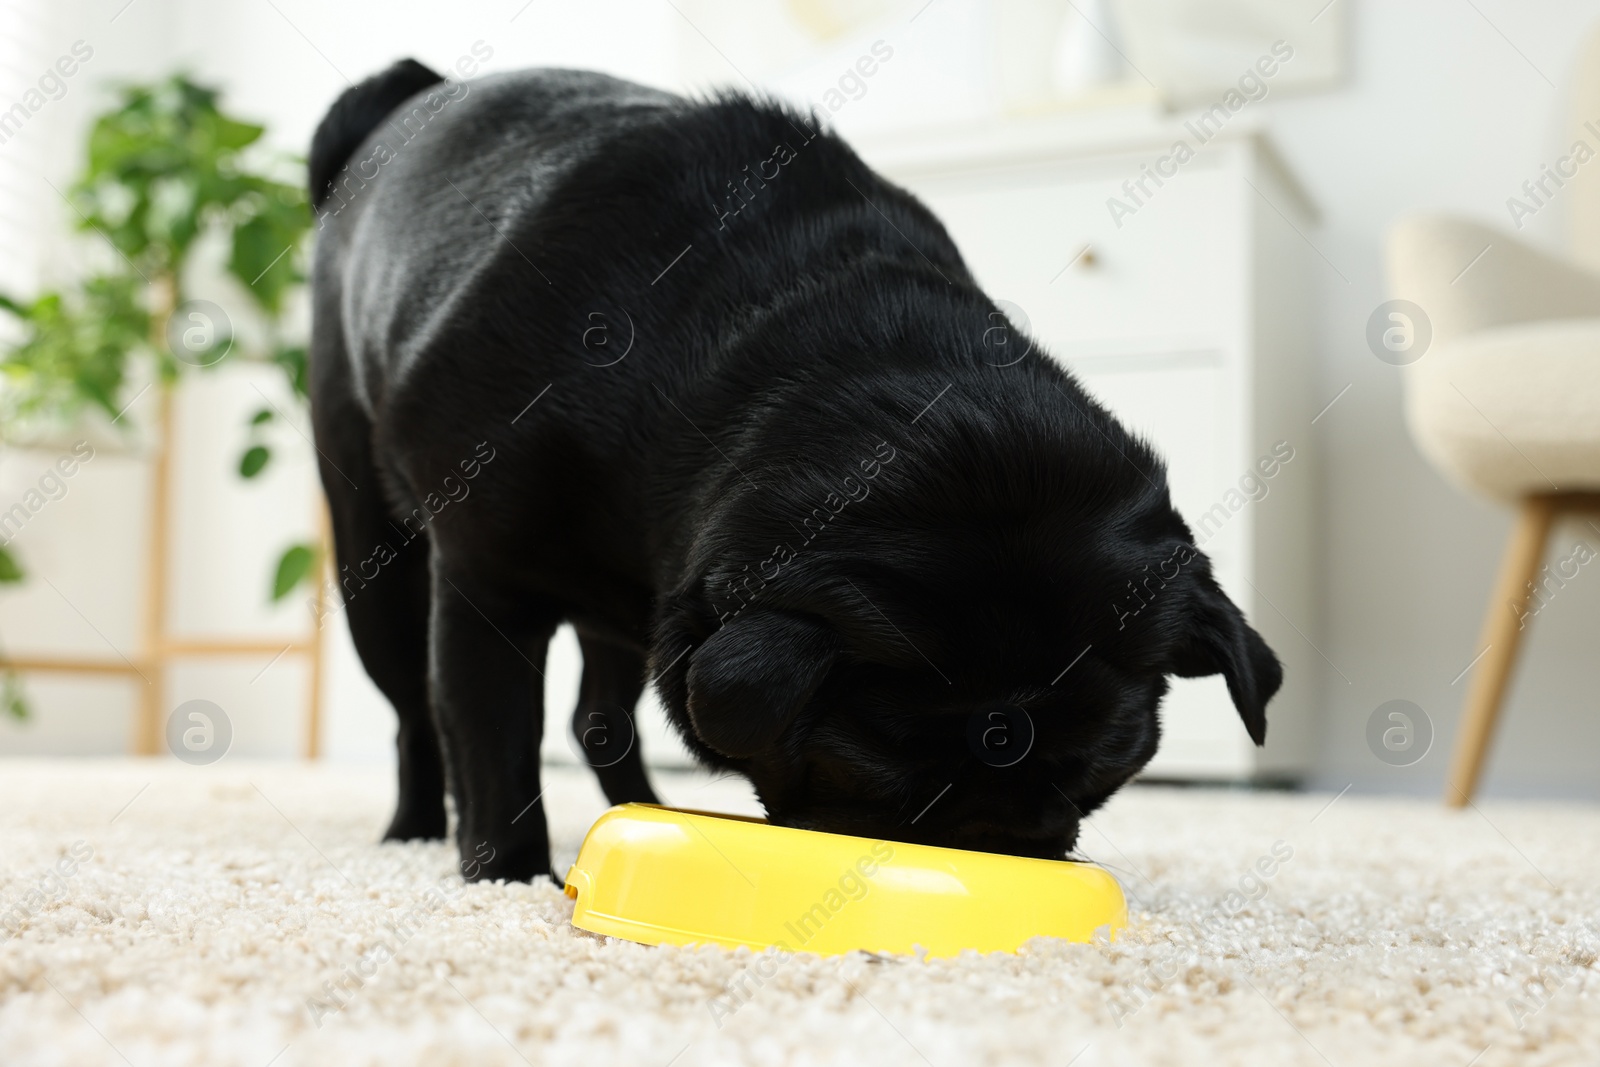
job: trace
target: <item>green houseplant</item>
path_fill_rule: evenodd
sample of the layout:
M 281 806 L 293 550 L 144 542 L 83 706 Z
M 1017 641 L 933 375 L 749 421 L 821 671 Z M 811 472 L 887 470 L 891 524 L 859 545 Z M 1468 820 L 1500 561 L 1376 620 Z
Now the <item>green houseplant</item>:
M 160 83 L 125 88 L 116 107 L 96 118 L 89 131 L 85 169 L 66 194 L 85 240 L 110 245 L 102 266 L 75 282 L 25 300 L 0 293 L 0 311 L 16 320 L 21 338 L 0 355 L 0 437 L 38 423 L 62 425 L 96 411 L 117 424 L 141 379 L 169 387 L 183 375 L 233 359 L 277 364 L 302 404 L 306 394 L 306 349 L 288 337 L 284 310 L 293 291 L 304 282 L 302 254 L 311 219 L 299 163 L 262 151 L 263 127 L 236 118 L 219 107 L 219 93 L 178 74 Z M 253 335 L 235 334 L 229 313 L 206 302 L 189 301 L 187 284 L 197 249 L 207 243 L 226 246 L 224 268 L 247 297 L 238 312 L 260 325 Z M 270 463 L 274 409 L 264 406 L 250 418 L 237 470 L 243 478 L 257 478 Z M 315 574 L 315 548 L 308 542 L 285 547 L 271 576 L 271 597 L 279 600 Z M 24 563 L 0 545 L 0 583 L 24 579 Z M 16 715 L 24 711 L 15 677 L 0 684 L 0 704 Z M 191 320 L 206 323 L 204 330 L 189 328 Z

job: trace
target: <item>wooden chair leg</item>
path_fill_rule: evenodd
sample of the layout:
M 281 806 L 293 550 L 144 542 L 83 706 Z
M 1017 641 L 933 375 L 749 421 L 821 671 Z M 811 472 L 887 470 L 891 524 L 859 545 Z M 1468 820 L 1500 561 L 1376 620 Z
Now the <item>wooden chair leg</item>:
M 1479 646 L 1486 649 L 1473 671 L 1446 786 L 1445 801 L 1450 807 L 1465 807 L 1475 794 L 1499 713 L 1511 679 L 1531 597 L 1530 583 L 1537 577 L 1554 517 L 1564 508 L 1558 495 L 1528 497 L 1522 505 L 1507 544 L 1485 618 Z

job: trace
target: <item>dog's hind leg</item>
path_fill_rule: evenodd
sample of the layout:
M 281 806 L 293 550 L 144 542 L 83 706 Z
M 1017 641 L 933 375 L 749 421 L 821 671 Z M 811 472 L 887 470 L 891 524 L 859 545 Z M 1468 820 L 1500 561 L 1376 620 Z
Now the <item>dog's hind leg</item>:
M 335 330 L 317 330 L 312 363 L 313 424 L 323 485 L 328 499 L 334 542 L 336 576 L 354 644 L 366 670 L 398 715 L 398 802 L 385 839 L 443 838 L 446 832 L 445 787 L 438 735 L 430 714 L 426 671 L 428 640 L 429 594 L 428 538 L 420 535 L 411 540 L 390 519 L 390 509 L 373 456 L 371 424 L 350 389 L 350 371 Z M 318 621 L 319 626 L 338 617 L 331 612 Z
M 659 803 L 643 768 L 635 709 L 645 683 L 645 662 L 642 653 L 624 646 L 608 643 L 579 632 L 579 641 L 584 663 L 579 696 L 572 720 L 572 731 L 580 752 L 595 774 L 608 800 L 613 804 L 632 802 Z
M 382 514 L 378 516 L 346 516 L 344 522 L 334 521 L 336 532 L 343 524 L 346 534 L 335 533 L 341 578 L 347 587 L 358 585 L 348 575 L 373 575 L 360 586 L 345 593 L 352 638 L 366 670 L 397 712 L 398 797 L 394 816 L 384 836 L 385 840 L 436 839 L 446 836 L 445 783 L 438 731 L 431 716 L 426 672 L 429 599 L 428 545 L 424 537 L 406 543 Z M 378 553 L 389 561 L 378 563 L 373 554 Z

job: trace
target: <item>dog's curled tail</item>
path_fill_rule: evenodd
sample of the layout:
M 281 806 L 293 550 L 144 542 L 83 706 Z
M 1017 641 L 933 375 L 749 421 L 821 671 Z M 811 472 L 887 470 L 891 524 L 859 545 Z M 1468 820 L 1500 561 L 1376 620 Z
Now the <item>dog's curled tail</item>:
M 314 212 L 326 200 L 338 172 L 368 135 L 401 103 L 422 90 L 444 80 L 442 76 L 412 58 L 398 61 L 385 70 L 348 89 L 338 98 L 317 128 L 312 141 L 309 163 L 309 192 Z

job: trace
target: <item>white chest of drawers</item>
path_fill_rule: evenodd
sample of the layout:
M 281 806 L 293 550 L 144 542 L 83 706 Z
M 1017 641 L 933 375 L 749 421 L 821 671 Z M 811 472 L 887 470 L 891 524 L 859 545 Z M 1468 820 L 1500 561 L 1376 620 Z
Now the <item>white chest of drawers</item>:
M 1330 269 L 1310 242 L 1315 210 L 1261 133 L 1228 128 L 1203 144 L 1182 125 L 1141 114 L 1014 121 L 954 135 L 856 141 L 866 161 L 919 196 L 943 220 L 986 292 L 1021 309 L 1033 334 L 1124 422 L 1150 440 L 1167 461 L 1174 501 L 1214 563 L 1221 584 L 1285 662 L 1286 684 L 1269 709 L 1268 746 L 1259 751 L 1249 742 L 1220 678 L 1176 679 L 1162 709 L 1164 742 L 1146 777 L 1227 780 L 1293 779 L 1305 771 L 1312 741 L 1317 658 L 1312 580 L 1313 419 L 1319 411 L 1309 392 L 1310 270 Z M 1171 153 L 1180 138 L 1196 151 L 1180 166 Z

